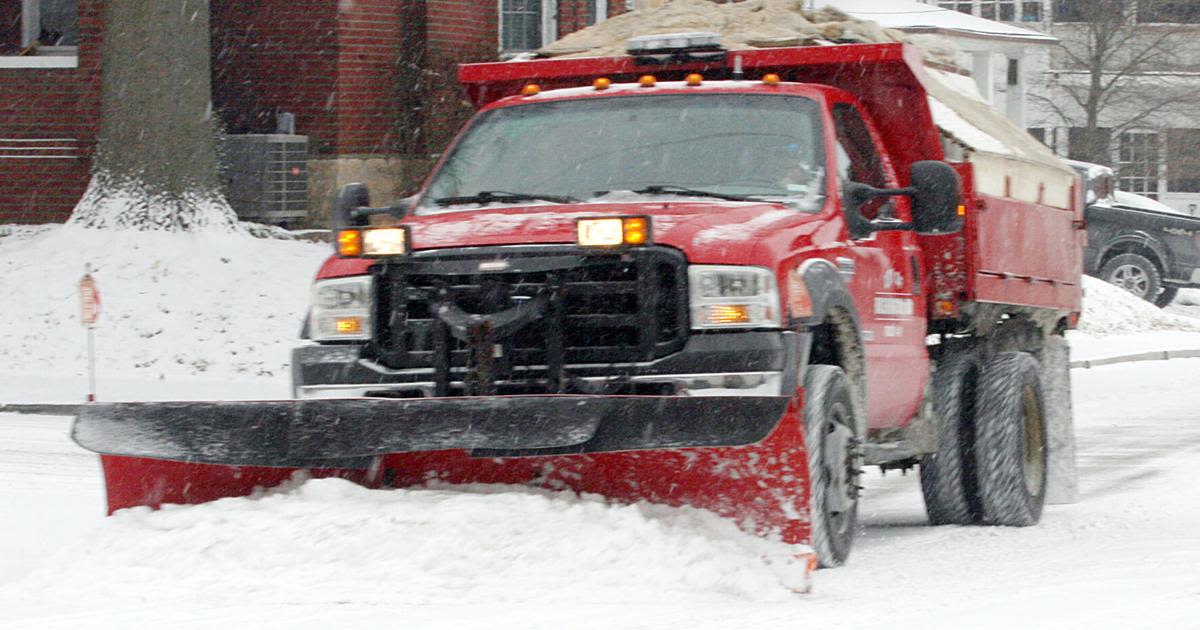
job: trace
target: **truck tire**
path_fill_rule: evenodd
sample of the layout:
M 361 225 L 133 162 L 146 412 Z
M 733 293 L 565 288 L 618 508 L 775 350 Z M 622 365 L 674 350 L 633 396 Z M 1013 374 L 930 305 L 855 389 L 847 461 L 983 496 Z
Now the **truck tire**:
M 1030 526 L 1038 522 L 1044 505 L 1047 474 L 1047 438 L 1045 408 L 1039 378 L 1039 366 L 1031 355 L 1021 352 L 1004 352 L 991 357 L 983 365 L 979 387 L 975 441 L 976 469 L 982 523 L 1007 526 Z
M 813 365 L 806 368 L 804 410 L 805 436 L 810 477 L 810 510 L 812 517 L 812 546 L 822 567 L 842 566 L 849 554 L 857 525 L 858 481 L 861 465 L 851 393 L 845 374 L 839 366 Z
M 1173 302 L 1178 293 L 1178 287 L 1165 287 L 1162 290 L 1154 300 L 1154 304 L 1160 308 L 1164 308 Z
M 973 352 L 949 352 L 939 361 L 931 383 L 935 426 L 939 449 L 924 456 L 920 462 L 920 476 L 922 492 L 929 520 L 932 525 L 955 524 L 970 524 L 977 521 L 980 511 L 977 499 L 974 456 L 974 436 L 976 416 L 976 399 L 981 367 L 979 357 Z
M 1104 264 L 1100 272 L 1100 277 L 1107 282 L 1124 289 L 1140 298 L 1153 303 L 1163 287 L 1161 276 L 1156 265 L 1145 257 L 1138 254 L 1126 253 L 1114 257 Z

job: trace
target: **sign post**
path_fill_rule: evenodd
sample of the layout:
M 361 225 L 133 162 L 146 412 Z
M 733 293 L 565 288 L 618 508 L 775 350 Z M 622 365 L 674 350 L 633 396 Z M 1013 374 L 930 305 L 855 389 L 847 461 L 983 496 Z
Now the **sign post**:
M 89 386 L 87 398 L 87 402 L 95 402 L 95 367 L 94 344 L 94 328 L 100 312 L 100 298 L 95 280 L 91 275 L 91 264 L 85 264 L 85 274 L 78 284 L 80 303 L 80 321 L 87 331 Z

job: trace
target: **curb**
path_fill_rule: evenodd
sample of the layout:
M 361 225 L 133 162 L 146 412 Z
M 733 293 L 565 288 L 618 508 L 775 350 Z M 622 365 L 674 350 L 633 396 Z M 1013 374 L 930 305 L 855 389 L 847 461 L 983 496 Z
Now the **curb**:
M 1087 360 L 1073 361 L 1069 364 L 1071 368 L 1081 368 L 1088 369 L 1108 365 L 1137 362 L 1191 358 L 1200 358 L 1200 349 L 1189 349 L 1185 350 L 1174 350 L 1156 351 Z
M 1087 369 L 1116 364 L 1151 361 L 1192 358 L 1200 358 L 1200 349 L 1188 349 L 1186 350 L 1175 350 L 1157 351 L 1070 362 L 1069 367 Z M 0 413 L 11 413 L 31 415 L 47 415 L 64 416 L 77 415 L 79 410 L 84 405 L 76 404 L 0 404 Z
M 31 415 L 77 415 L 79 410 L 83 406 L 78 404 L 0 404 L 0 413 L 11 413 Z

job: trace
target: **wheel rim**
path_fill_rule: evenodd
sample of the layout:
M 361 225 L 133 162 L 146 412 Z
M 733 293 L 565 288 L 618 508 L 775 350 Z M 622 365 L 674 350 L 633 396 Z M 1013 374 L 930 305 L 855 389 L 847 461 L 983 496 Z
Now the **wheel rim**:
M 1022 451 L 1023 473 L 1026 490 L 1030 496 L 1039 496 L 1044 488 L 1046 469 L 1046 452 L 1045 448 L 1042 411 L 1035 392 L 1032 387 L 1026 387 L 1022 392 L 1021 406 L 1022 410 Z
M 857 498 L 857 482 L 858 470 L 852 430 L 849 428 L 853 418 L 845 404 L 838 402 L 830 410 L 831 421 L 823 428 L 824 437 L 822 447 L 822 473 L 827 481 L 822 508 L 826 514 L 830 532 L 839 537 L 846 535 L 853 526 L 853 516 Z
M 1114 269 L 1110 275 L 1109 282 L 1128 291 L 1140 297 L 1147 295 L 1150 283 L 1148 275 L 1138 266 L 1130 264 L 1123 264 Z

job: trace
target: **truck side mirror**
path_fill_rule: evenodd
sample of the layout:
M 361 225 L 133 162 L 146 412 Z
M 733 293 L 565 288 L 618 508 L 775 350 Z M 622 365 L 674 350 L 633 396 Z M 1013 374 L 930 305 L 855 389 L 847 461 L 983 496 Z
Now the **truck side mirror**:
M 360 183 L 352 183 L 343 186 L 336 191 L 332 204 L 332 227 L 335 232 L 342 229 L 367 225 L 371 215 L 386 214 L 398 218 L 405 216 L 415 203 L 416 195 L 411 196 L 400 200 L 391 205 L 379 207 L 370 207 L 368 187 Z
M 957 173 L 947 164 L 940 161 L 927 160 L 913 163 L 910 170 L 910 188 L 913 189 L 912 200 L 913 229 L 919 234 L 948 234 L 958 232 L 962 227 L 962 219 L 958 212 L 958 208 L 961 197 L 961 183 Z
M 369 206 L 369 193 L 366 185 L 359 183 L 352 183 L 343 186 L 336 191 L 332 204 L 332 229 L 336 232 L 342 229 L 365 225 L 367 221 L 366 215 L 359 215 L 357 209 Z

